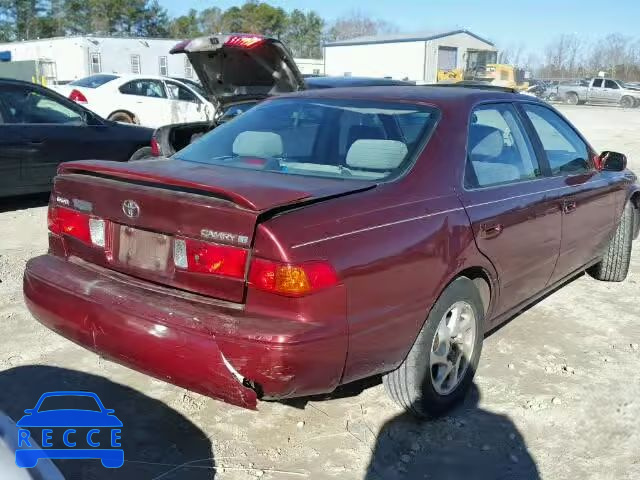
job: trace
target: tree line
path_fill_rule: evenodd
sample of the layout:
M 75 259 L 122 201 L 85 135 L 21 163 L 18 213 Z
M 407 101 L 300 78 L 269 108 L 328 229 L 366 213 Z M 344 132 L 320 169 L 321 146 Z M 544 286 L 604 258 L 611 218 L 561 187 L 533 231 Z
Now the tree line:
M 538 53 L 525 50 L 524 44 L 511 45 L 501 50 L 499 54 L 499 62 L 513 64 L 531 71 L 536 78 L 549 79 L 576 79 L 597 76 L 600 72 L 604 72 L 609 76 L 626 81 L 640 81 L 640 39 L 618 33 L 611 33 L 591 41 L 585 39 L 576 34 L 561 34 L 554 38 Z
M 343 40 L 365 35 L 373 35 L 397 31 L 397 27 L 385 21 L 373 19 L 363 13 L 354 11 L 338 19 L 330 24 L 315 12 L 296 9 L 289 11 L 255 0 L 249 0 L 241 6 L 236 6 L 223 10 L 217 7 L 212 7 L 201 10 L 192 9 L 186 14 L 172 19 L 157 0 L 0 0 L 0 41 L 18 41 L 59 36 L 88 34 L 101 35 L 188 38 L 219 32 L 243 32 L 263 34 L 279 38 L 285 42 L 296 57 L 318 58 L 322 56 L 321 44 L 325 41 Z

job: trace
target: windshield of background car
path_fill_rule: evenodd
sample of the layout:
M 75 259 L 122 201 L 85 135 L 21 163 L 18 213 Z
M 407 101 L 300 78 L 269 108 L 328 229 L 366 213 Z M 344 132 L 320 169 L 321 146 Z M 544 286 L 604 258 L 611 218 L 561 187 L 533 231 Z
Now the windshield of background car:
M 46 397 L 43 401 L 38 410 L 40 412 L 55 410 L 71 409 L 93 411 L 101 411 L 99 406 L 94 398 L 90 396 L 80 395 L 58 395 L 56 396 Z
M 97 88 L 109 82 L 118 78 L 118 76 L 105 74 L 97 74 L 99 75 L 94 75 L 74 81 L 69 83 L 69 85 L 82 87 L 89 88 Z
M 406 104 L 346 99 L 287 98 L 264 102 L 208 133 L 175 155 L 177 159 L 191 162 L 274 172 L 285 174 L 369 180 L 386 179 L 397 176 L 407 168 L 417 150 L 434 127 L 439 113 L 433 108 Z

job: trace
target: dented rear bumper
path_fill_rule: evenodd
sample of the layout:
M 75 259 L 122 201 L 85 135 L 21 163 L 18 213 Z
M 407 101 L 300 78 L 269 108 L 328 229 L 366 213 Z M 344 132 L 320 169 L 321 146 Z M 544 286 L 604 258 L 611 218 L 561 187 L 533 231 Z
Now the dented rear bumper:
M 344 292 L 340 290 L 325 294 L 332 297 L 315 299 L 304 308 L 308 314 L 289 319 L 272 312 L 273 316 L 247 311 L 243 305 L 204 299 L 198 296 L 157 286 L 79 261 L 73 261 L 51 255 L 45 255 L 28 261 L 24 277 L 24 295 L 27 306 L 36 319 L 49 328 L 77 343 L 108 358 L 171 383 L 235 405 L 255 409 L 259 398 L 282 398 L 330 392 L 339 384 L 345 362 L 347 341 L 346 321 L 343 317 Z M 314 302 L 325 305 L 332 301 L 336 310 L 327 323 L 313 319 Z

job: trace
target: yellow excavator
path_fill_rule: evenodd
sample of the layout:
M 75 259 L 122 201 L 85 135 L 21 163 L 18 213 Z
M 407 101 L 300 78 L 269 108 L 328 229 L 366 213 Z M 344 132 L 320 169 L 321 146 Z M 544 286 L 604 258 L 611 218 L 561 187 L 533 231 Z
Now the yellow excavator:
M 455 83 L 463 81 L 471 81 L 512 88 L 521 91 L 525 90 L 529 87 L 529 83 L 525 79 L 525 71 L 512 65 L 502 64 L 497 63 L 497 52 L 489 50 L 468 50 L 466 54 L 466 64 L 465 69 L 439 70 L 437 74 L 437 79 L 438 83 Z

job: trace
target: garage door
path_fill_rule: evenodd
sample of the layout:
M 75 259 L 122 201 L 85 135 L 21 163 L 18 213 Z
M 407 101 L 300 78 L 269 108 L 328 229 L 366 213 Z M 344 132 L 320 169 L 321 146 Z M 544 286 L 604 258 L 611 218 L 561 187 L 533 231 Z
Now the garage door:
M 438 54 L 438 70 L 442 70 L 447 71 L 456 69 L 457 65 L 457 48 L 453 47 L 439 47 Z

